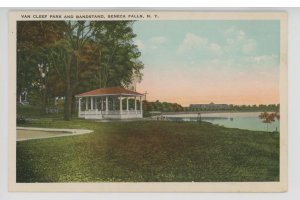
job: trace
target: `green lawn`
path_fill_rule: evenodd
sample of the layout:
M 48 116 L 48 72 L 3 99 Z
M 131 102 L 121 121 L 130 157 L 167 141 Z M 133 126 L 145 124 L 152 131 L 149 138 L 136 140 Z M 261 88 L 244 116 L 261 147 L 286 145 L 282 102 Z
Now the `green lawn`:
M 17 182 L 100 182 L 113 181 L 154 182 L 182 181 L 186 182 L 195 181 L 205 182 L 212 181 L 279 181 L 279 134 L 232 129 L 221 127 L 207 123 L 187 123 L 160 121 L 118 122 L 101 123 L 92 121 L 75 119 L 71 121 L 63 121 L 57 118 L 35 120 L 26 126 L 66 128 L 82 128 L 95 130 L 95 133 L 69 137 L 55 138 L 17 142 Z

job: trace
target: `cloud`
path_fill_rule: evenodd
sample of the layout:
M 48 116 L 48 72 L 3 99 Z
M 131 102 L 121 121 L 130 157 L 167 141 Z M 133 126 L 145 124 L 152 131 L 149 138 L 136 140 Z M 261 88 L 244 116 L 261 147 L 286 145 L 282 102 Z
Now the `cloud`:
M 247 39 L 244 43 L 242 47 L 242 51 L 246 54 L 249 54 L 255 51 L 256 47 L 256 41 L 252 39 Z
M 279 56 L 277 55 L 271 54 L 273 55 L 267 55 L 253 56 L 249 56 L 242 59 L 242 62 L 246 64 L 246 63 L 256 65 L 278 65 L 279 67 Z
M 209 51 L 216 54 L 221 54 L 222 52 L 222 48 L 219 44 L 213 43 L 211 43 L 208 48 L 209 48 Z
M 144 43 L 140 40 L 136 40 L 134 41 L 135 45 L 137 45 L 139 50 L 144 50 L 145 48 L 145 47 Z
M 237 28 L 233 26 L 231 27 L 226 30 L 225 31 L 224 33 L 225 37 L 236 38 L 234 39 L 240 40 L 244 39 L 246 34 L 245 33 L 243 30 L 239 29 L 237 29 Z
M 166 37 L 160 36 L 155 36 L 157 37 L 153 37 L 147 40 L 145 40 L 143 41 L 138 39 L 133 42 L 138 46 L 139 50 L 152 49 L 156 49 L 160 47 L 162 45 L 168 42 L 168 39 Z
M 157 45 L 163 44 L 167 42 L 167 38 L 162 36 L 158 36 L 150 38 L 150 42 Z
M 213 39 L 200 36 L 193 33 L 187 33 L 184 38 L 178 46 L 176 53 L 184 56 L 182 63 L 186 64 L 191 67 L 196 69 L 198 68 L 202 70 L 220 70 L 220 72 L 228 71 L 243 73 L 254 73 L 251 71 L 256 71 L 260 73 L 264 73 L 271 72 L 276 75 L 279 66 L 279 56 L 274 54 L 257 55 L 256 48 L 257 50 L 257 44 L 256 40 L 248 36 L 244 30 L 235 27 L 231 27 L 222 33 L 217 43 L 211 40 Z
M 219 44 L 210 42 L 207 38 L 191 33 L 187 33 L 185 36 L 185 37 L 178 47 L 176 52 L 178 55 L 182 55 L 182 54 L 194 51 L 206 51 L 217 54 L 221 54 L 222 52 L 222 48 Z
M 167 43 L 168 39 L 166 37 L 160 36 L 157 36 L 153 37 L 149 39 L 150 47 L 152 49 L 156 49 L 160 46 L 166 43 Z
M 208 39 L 194 34 L 192 33 L 187 33 L 185 36 L 184 40 L 182 41 L 177 50 L 177 54 L 184 54 L 184 53 L 189 51 L 193 51 L 197 49 L 202 48 L 207 45 L 208 41 Z
M 246 33 L 242 30 L 235 27 L 231 27 L 224 31 L 224 36 L 226 40 L 226 43 L 224 47 L 227 53 L 238 52 L 240 51 L 244 53 L 245 54 L 250 54 L 254 52 L 255 52 L 257 44 L 256 40 L 253 39 L 248 37 Z
M 209 59 L 201 60 L 192 60 L 188 62 L 183 63 L 182 65 L 186 64 L 186 67 L 190 67 L 190 71 L 194 70 L 195 75 L 202 73 L 225 73 L 243 73 L 247 74 L 247 73 L 251 74 L 256 73 L 260 74 L 265 73 L 263 74 L 270 73 L 267 76 L 279 75 L 279 67 L 280 63 L 279 60 L 279 56 L 274 54 L 270 55 L 248 56 L 243 56 L 238 58 L 222 57 L 217 57 Z

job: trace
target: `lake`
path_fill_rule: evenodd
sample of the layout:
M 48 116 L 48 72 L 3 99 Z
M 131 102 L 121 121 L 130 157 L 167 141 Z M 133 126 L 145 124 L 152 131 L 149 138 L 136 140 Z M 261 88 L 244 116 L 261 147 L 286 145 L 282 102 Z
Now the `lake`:
M 274 131 L 279 130 L 279 122 L 276 118 L 275 121 L 270 124 L 263 123 L 261 119 L 257 116 L 259 116 L 261 112 L 234 112 L 230 113 L 202 113 L 201 116 L 201 120 L 226 127 L 244 129 L 258 131 Z M 175 114 L 173 115 L 164 115 L 167 119 L 175 121 L 196 121 L 199 119 L 198 114 Z

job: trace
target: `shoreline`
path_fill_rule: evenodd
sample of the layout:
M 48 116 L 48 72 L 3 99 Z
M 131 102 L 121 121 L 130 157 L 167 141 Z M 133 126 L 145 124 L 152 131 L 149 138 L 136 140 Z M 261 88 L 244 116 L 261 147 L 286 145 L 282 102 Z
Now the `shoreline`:
M 232 111 L 228 110 L 217 110 L 215 111 L 187 111 L 171 112 L 162 112 L 159 114 L 164 115 L 169 115 L 186 114 L 196 114 L 200 113 L 200 114 L 217 113 L 241 113 L 252 112 L 250 113 L 259 112 L 280 112 L 278 111 L 264 111 L 260 110 L 252 111 L 245 111 L 247 110 L 240 111 L 236 110 Z

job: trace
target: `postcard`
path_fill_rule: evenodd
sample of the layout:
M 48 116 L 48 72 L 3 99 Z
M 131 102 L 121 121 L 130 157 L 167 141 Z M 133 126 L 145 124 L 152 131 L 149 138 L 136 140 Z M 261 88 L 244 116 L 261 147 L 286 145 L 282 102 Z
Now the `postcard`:
M 283 12 L 250 12 L 150 11 L 41 11 L 10 11 L 9 26 L 9 81 L 9 191 L 20 192 L 283 192 L 287 190 L 287 14 Z

